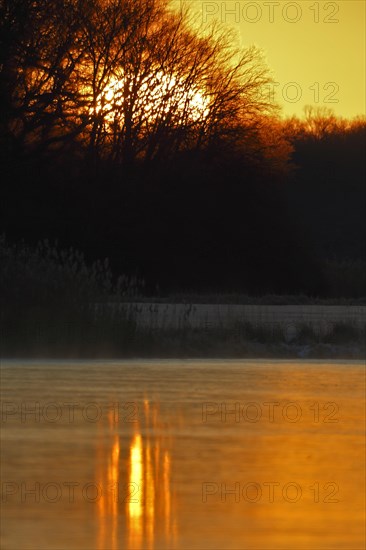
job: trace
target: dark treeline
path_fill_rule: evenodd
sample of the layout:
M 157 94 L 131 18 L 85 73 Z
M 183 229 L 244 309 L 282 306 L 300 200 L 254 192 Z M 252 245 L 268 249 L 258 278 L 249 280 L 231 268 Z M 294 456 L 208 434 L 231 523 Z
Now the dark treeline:
M 345 123 L 322 111 L 308 112 L 305 121 L 282 121 L 266 90 L 271 81 L 258 50 L 252 47 L 241 52 L 232 47 L 233 38 L 216 25 L 193 32 L 194 22 L 188 11 L 173 12 L 163 0 L 55 0 L 47 3 L 28 0 L 0 1 L 1 200 L 1 230 L 11 242 L 22 239 L 31 244 L 45 238 L 82 250 L 90 262 L 108 257 L 115 275 L 125 273 L 146 280 L 145 292 L 203 291 L 293 294 L 356 297 L 364 294 L 362 274 L 365 243 L 364 211 L 365 122 Z
M 366 185 L 366 123 L 365 119 L 359 118 L 349 121 L 338 118 L 328 109 L 307 107 L 303 121 L 295 120 L 286 121 L 285 127 L 294 148 L 292 158 L 295 167 L 286 186 L 286 195 L 288 207 L 293 219 L 306 238 L 314 254 L 320 259 L 326 285 L 326 292 L 333 296 L 364 296 L 366 285 Z
M 365 252 L 365 203 L 366 131 L 365 122 L 360 119 L 349 122 L 335 118 L 329 111 L 323 109 L 313 110 L 309 107 L 306 111 L 307 118 L 294 133 L 292 140 L 294 146 L 293 161 L 298 166 L 293 184 L 286 186 L 292 207 L 311 235 L 313 244 L 321 255 L 330 258 L 340 258 L 354 260 L 364 258 Z

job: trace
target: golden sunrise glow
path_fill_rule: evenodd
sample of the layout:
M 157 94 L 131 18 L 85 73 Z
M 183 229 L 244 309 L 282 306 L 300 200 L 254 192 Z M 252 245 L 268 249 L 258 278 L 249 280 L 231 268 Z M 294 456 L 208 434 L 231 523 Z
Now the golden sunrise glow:
M 275 98 L 283 108 L 284 115 L 294 115 L 302 117 L 305 105 L 311 105 L 332 108 L 337 116 L 351 118 L 365 113 L 365 85 L 366 81 L 365 40 L 365 30 L 366 2 L 361 0 L 326 1 L 300 0 L 293 2 L 286 0 L 279 0 L 275 2 L 250 2 L 245 0 L 220 2 L 208 2 L 204 0 L 197 0 L 189 3 L 195 11 L 198 22 L 202 24 L 211 24 L 215 21 L 234 31 L 239 47 L 245 48 L 249 45 L 254 44 L 263 50 L 269 67 L 273 74 Z M 176 6 L 179 10 L 180 2 L 175 0 Z
M 119 465 L 120 449 L 119 436 L 115 433 L 112 438 L 111 450 L 107 459 L 107 471 L 105 472 L 101 463 L 97 476 L 99 486 L 103 488 L 98 503 L 99 533 L 99 542 L 98 546 L 100 550 L 104 550 L 107 539 L 110 550 L 116 550 L 118 547 L 118 490 L 120 479 Z M 109 411 L 108 418 L 108 430 L 110 433 L 113 429 L 114 417 L 113 411 Z M 98 457 L 101 462 L 104 459 L 104 449 L 101 445 L 98 449 Z
M 116 550 L 122 546 L 136 550 L 142 548 L 153 549 L 158 536 L 168 544 L 173 544 L 176 528 L 174 502 L 171 486 L 171 456 L 159 424 L 157 406 L 145 400 L 141 409 L 143 418 L 136 426 L 128 445 L 127 462 L 121 460 L 122 451 L 119 434 L 115 432 L 118 426 L 113 410 L 109 412 L 107 425 L 98 434 L 96 479 L 98 484 L 102 489 L 97 505 L 98 529 L 98 549 L 103 550 L 107 549 Z M 126 535 L 126 541 L 121 541 Z M 147 433 L 143 434 L 145 428 Z
M 155 495 L 154 476 L 151 453 L 151 448 L 148 442 L 146 450 L 146 536 L 147 542 L 149 547 L 152 547 L 154 539 L 154 535 L 155 501 Z
M 184 115 L 188 121 L 194 122 L 206 117 L 209 113 L 209 100 L 202 91 L 196 89 L 186 85 L 184 81 L 174 76 L 165 75 L 161 70 L 148 77 L 139 85 L 138 96 L 135 106 L 135 111 L 145 113 L 148 118 L 152 120 L 169 113 L 174 112 L 180 116 Z M 127 87 L 123 74 L 119 77 L 111 77 L 104 89 L 97 99 L 97 113 L 102 114 L 106 122 L 111 123 L 123 119 L 124 107 L 124 102 L 128 102 L 128 96 L 132 91 Z
M 132 494 L 127 505 L 127 510 L 129 521 L 130 546 L 137 547 L 141 546 L 143 535 L 143 507 L 144 487 L 142 445 L 141 434 L 135 435 L 130 448 L 130 456 L 129 467 L 130 471 L 129 478 L 129 485 L 132 489 Z
M 166 451 L 164 454 L 163 466 L 164 484 L 164 493 L 165 500 L 164 504 L 165 512 L 165 519 L 166 537 L 169 538 L 171 533 L 170 532 L 171 524 L 170 520 L 171 514 L 171 505 L 170 482 L 170 459 L 169 455 Z
M 129 467 L 129 483 L 138 490 L 136 501 L 127 503 L 128 529 L 128 546 L 135 549 L 143 547 L 152 549 L 157 536 L 163 536 L 167 543 L 172 543 L 175 523 L 174 519 L 173 500 L 171 488 L 171 460 L 170 453 L 166 448 L 161 456 L 160 448 L 165 446 L 159 437 L 154 441 L 149 434 L 144 438 L 139 431 L 134 436 L 130 446 Z M 144 403 L 145 428 L 155 434 L 159 433 L 158 414 L 156 406 L 152 406 L 146 399 Z

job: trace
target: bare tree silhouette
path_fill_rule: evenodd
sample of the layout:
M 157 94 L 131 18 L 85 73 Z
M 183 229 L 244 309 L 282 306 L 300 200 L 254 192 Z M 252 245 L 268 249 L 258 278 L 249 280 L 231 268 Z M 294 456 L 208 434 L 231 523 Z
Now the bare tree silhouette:
M 264 99 L 263 89 L 271 81 L 259 51 L 252 46 L 241 52 L 232 47 L 230 36 L 217 26 L 192 30 L 192 17 L 186 7 L 177 12 L 169 9 L 169 2 L 161 0 L 53 0 L 46 4 L 39 1 L 1 0 L 1 40 L 0 89 L 5 139 L 21 148 L 47 150 L 79 141 L 91 156 L 125 163 L 166 157 L 183 149 L 198 149 L 217 142 L 236 138 L 240 129 L 255 127 L 262 115 L 273 113 L 273 105 Z

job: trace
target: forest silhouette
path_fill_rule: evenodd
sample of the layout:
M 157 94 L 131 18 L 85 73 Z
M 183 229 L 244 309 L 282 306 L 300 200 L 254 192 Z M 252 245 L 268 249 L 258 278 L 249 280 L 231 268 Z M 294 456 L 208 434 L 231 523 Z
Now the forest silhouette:
M 89 262 L 108 257 L 115 277 L 122 273 L 145 280 L 144 292 L 243 292 L 259 296 L 268 293 L 357 298 L 365 295 L 365 120 L 360 118 L 350 121 L 340 119 L 327 109 L 308 107 L 303 119 L 281 119 L 280 109 L 270 98 L 271 77 L 258 48 L 235 49 L 233 36 L 216 24 L 198 28 L 189 10 L 172 11 L 164 0 L 53 0 L 47 3 L 35 0 L 0 0 L 0 158 L 2 178 L 1 232 L 14 244 L 23 239 L 30 245 L 46 238 L 84 251 Z

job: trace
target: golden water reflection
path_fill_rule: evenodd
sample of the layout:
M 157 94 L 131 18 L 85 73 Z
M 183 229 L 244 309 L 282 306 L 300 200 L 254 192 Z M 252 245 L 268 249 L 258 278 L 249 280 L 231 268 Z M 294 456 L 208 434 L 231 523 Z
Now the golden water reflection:
M 292 362 L 230 362 L 222 361 L 135 365 L 116 364 L 106 365 L 83 363 L 68 368 L 63 364 L 2 366 L 2 394 L 5 401 L 32 406 L 35 402 L 48 403 L 51 395 L 59 403 L 69 403 L 71 386 L 82 405 L 97 389 L 103 415 L 98 422 L 86 422 L 80 413 L 71 424 L 66 415 L 59 423 L 35 420 L 34 412 L 22 423 L 20 413 L 5 417 L 2 426 L 1 468 L 3 487 L 2 533 L 1 548 L 37 550 L 133 550 L 243 549 L 278 550 L 346 550 L 363 548 L 365 539 L 365 466 L 364 462 L 365 388 L 364 365 L 359 363 Z M 122 403 L 136 404 L 138 421 L 125 422 L 107 410 L 122 394 L 115 381 L 122 378 L 124 383 Z M 260 413 L 254 422 L 253 413 L 256 409 Z M 94 499 L 96 485 L 101 489 Z
M 149 548 L 153 550 L 157 542 L 167 548 L 173 547 L 176 530 L 176 522 L 174 518 L 174 500 L 172 492 L 171 471 L 171 455 L 167 438 L 160 429 L 157 405 L 144 400 L 142 420 L 136 423 L 134 429 L 128 438 L 127 444 L 121 445 L 122 438 L 117 429 L 112 412 L 108 417 L 108 425 L 101 431 L 97 447 L 97 482 L 101 490 L 97 511 L 98 517 L 98 548 L 114 550 L 124 547 L 131 549 Z
M 119 435 L 113 433 L 111 441 L 106 448 L 103 440 L 98 442 L 97 453 L 97 462 L 98 466 L 97 479 L 98 486 L 101 487 L 101 493 L 97 504 L 99 523 L 98 548 L 102 550 L 107 547 L 106 542 L 108 539 L 108 548 L 114 550 L 118 548 L 118 501 L 116 488 L 118 488 L 120 474 L 119 469 L 120 447 Z M 113 419 L 112 414 L 108 414 L 108 430 L 113 431 Z M 100 466 L 104 461 L 105 453 L 108 453 L 106 469 Z

